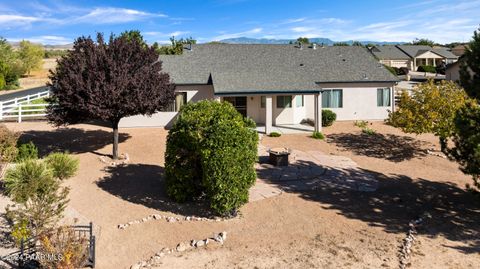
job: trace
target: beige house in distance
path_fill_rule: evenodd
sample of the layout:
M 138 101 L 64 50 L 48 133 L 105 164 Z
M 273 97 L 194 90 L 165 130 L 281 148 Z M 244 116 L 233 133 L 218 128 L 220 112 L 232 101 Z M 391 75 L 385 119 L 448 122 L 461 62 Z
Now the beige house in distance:
M 370 49 L 371 53 L 383 64 L 393 67 L 399 68 L 403 67 L 415 72 L 419 66 L 425 65 L 438 66 L 444 63 L 448 65 L 457 61 L 459 58 L 448 49 L 443 47 L 434 47 L 419 45 L 387 45 L 383 46 L 375 46 Z
M 265 133 L 270 133 L 273 126 L 285 128 L 293 128 L 306 120 L 314 122 L 315 130 L 321 130 L 321 109 L 329 109 L 337 113 L 337 120 L 382 120 L 388 117 L 388 112 L 393 110 L 393 90 L 398 80 L 364 48 L 335 46 L 327 47 L 314 46 L 308 47 L 293 45 L 233 44 L 200 44 L 185 48 L 182 55 L 161 55 L 160 59 L 163 63 L 163 70 L 170 75 L 171 79 L 176 85 L 176 99 L 170 110 L 156 113 L 152 117 L 136 116 L 122 119 L 119 127 L 168 126 L 172 124 L 181 106 L 187 102 L 194 102 L 207 99 L 230 102 L 243 115 L 251 118 L 260 126 L 265 126 Z

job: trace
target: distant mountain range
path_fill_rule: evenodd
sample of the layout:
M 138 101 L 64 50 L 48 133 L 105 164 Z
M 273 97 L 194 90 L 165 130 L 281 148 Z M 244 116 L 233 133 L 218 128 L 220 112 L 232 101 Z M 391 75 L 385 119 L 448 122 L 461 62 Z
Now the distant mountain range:
M 266 39 L 262 38 L 262 39 L 243 37 L 233 38 L 220 40 L 219 42 L 227 43 L 232 44 L 288 44 L 292 42 L 296 42 L 296 39 Z M 339 42 L 346 43 L 350 45 L 354 42 L 354 40 L 342 41 L 334 41 L 328 38 L 309 38 L 309 41 L 312 43 L 327 45 L 332 45 Z M 364 45 L 368 44 L 383 45 L 394 45 L 403 44 L 407 42 L 394 42 L 372 41 L 359 41 Z
M 297 41 L 294 39 L 274 39 L 256 38 L 241 37 L 237 38 L 233 38 L 220 40 L 219 42 L 231 44 L 290 44 L 291 42 L 295 43 Z M 334 41 L 328 38 L 309 38 L 309 42 L 329 46 L 339 42 L 346 43 L 350 45 L 354 42 L 353 40 L 343 41 Z M 43 45 L 45 49 L 50 50 L 58 50 L 73 49 L 73 43 L 69 44 L 55 45 Z M 394 42 L 372 41 L 359 41 L 364 45 L 368 44 L 381 45 L 393 45 L 404 44 L 407 42 Z M 19 47 L 19 42 L 8 42 L 14 47 Z

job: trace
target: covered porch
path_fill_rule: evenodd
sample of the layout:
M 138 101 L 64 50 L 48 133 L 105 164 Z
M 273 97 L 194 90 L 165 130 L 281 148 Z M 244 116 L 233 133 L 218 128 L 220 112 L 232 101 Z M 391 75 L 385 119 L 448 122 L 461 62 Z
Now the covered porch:
M 254 120 L 257 124 L 257 132 L 268 134 L 275 132 L 286 134 L 291 133 L 321 131 L 322 96 L 320 90 L 314 91 L 302 91 L 270 93 L 252 93 L 241 95 L 240 94 L 215 96 L 217 100 L 230 102 L 241 114 Z M 308 119 L 314 126 L 301 123 Z

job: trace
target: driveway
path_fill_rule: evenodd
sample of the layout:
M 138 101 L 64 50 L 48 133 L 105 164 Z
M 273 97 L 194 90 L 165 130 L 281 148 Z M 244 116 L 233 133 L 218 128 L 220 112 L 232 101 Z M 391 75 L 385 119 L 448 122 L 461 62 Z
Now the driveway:
M 24 90 L 20 90 L 9 93 L 5 93 L 0 95 L 0 101 L 4 101 L 13 99 L 18 97 L 22 97 L 28 95 L 34 94 L 45 91 L 49 88 L 45 86 L 41 87 L 38 87 Z

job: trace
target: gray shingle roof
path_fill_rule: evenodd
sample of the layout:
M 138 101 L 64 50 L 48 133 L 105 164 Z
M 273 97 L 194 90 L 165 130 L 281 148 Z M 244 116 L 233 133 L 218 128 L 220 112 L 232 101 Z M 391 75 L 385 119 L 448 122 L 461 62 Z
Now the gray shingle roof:
M 378 59 L 383 60 L 409 60 L 410 58 L 409 56 L 400 50 L 400 49 L 393 45 L 386 45 L 382 46 L 377 46 L 372 48 L 371 51 Z
M 202 84 L 213 83 L 215 93 L 256 92 L 311 91 L 320 90 L 316 83 L 327 82 L 394 82 L 399 80 L 377 62 L 373 56 L 363 47 L 319 47 L 315 50 L 307 47 L 300 49 L 292 45 L 237 44 L 202 44 L 193 46 L 192 51 L 185 49 L 183 55 L 163 55 L 159 58 L 163 61 L 163 70 L 169 74 L 175 84 Z
M 424 45 L 398 45 L 396 46 L 410 57 L 413 58 L 420 54 L 422 54 L 418 52 L 423 51 L 422 53 L 432 50 L 432 47 Z
M 440 48 L 434 48 L 432 51 L 446 58 L 451 59 L 456 59 L 459 57 L 454 54 L 447 48 L 442 47 Z

